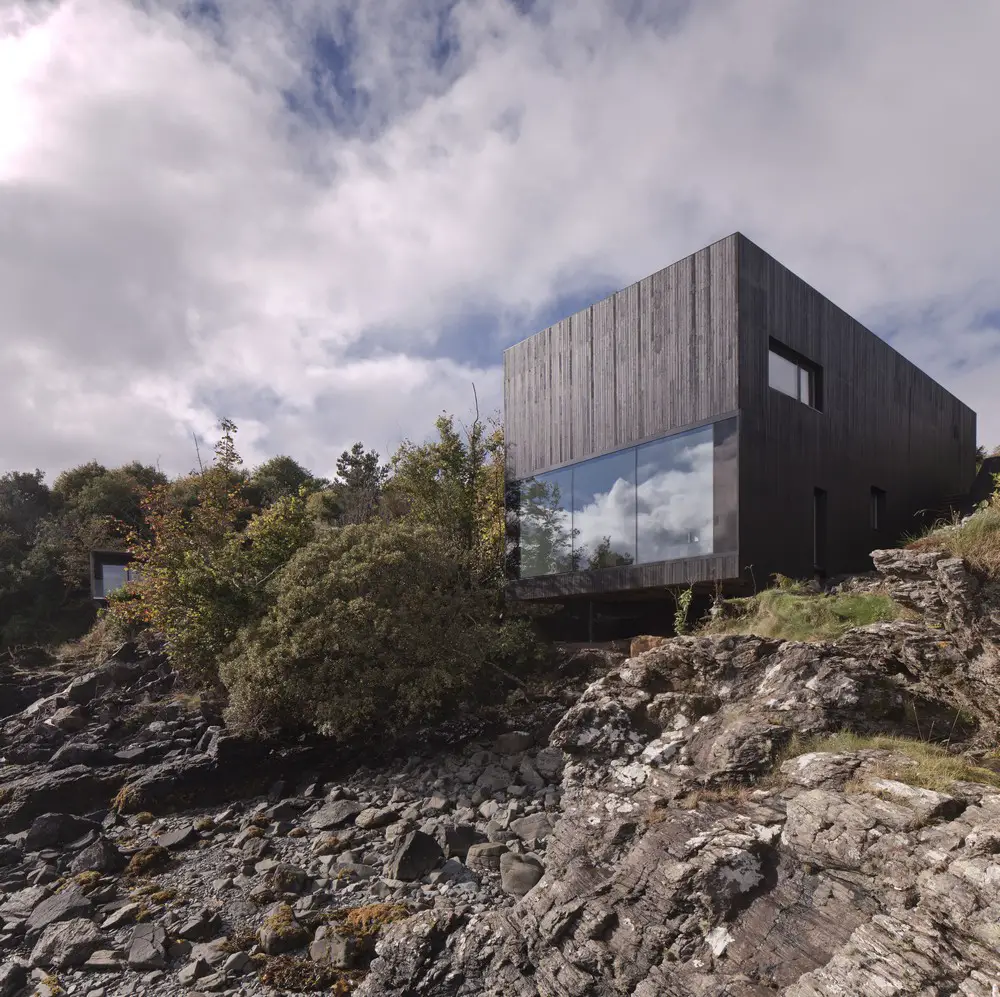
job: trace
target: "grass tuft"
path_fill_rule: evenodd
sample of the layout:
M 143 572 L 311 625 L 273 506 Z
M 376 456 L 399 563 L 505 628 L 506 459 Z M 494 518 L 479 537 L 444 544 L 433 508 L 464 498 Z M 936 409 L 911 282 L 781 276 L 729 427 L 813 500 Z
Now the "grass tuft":
M 358 938 L 364 938 L 376 935 L 387 925 L 408 918 L 411 912 L 405 904 L 377 903 L 350 909 L 344 912 L 341 923 L 346 930 Z
M 848 731 L 803 738 L 795 737 L 781 754 L 778 765 L 791 758 L 813 752 L 849 753 L 869 749 L 880 749 L 891 751 L 896 757 L 877 762 L 869 773 L 870 777 L 889 779 L 917 787 L 946 792 L 957 782 L 969 782 L 1000 788 L 1000 773 L 974 764 L 961 755 L 951 753 L 945 748 L 933 743 L 908 738 L 885 735 L 867 736 Z
M 322 990 L 334 995 L 347 995 L 353 991 L 355 983 L 360 982 L 361 974 L 338 971 L 309 959 L 285 955 L 274 957 L 259 956 L 255 961 L 258 963 L 261 982 L 285 992 L 304 992 Z
M 1000 493 L 995 493 L 989 503 L 974 514 L 964 523 L 954 520 L 950 523 L 937 523 L 927 532 L 910 540 L 907 544 L 907 548 L 919 550 L 942 549 L 951 556 L 963 558 L 971 569 L 992 578 L 1000 578 Z
M 118 814 L 125 814 L 137 812 L 143 801 L 143 793 L 139 787 L 130 783 L 124 783 L 111 802 L 111 809 Z
M 776 639 L 802 641 L 835 640 L 850 629 L 898 619 L 906 615 L 906 611 L 892 600 L 886 592 L 860 592 L 829 595 L 808 592 L 786 579 L 779 579 L 778 587 L 767 589 L 752 597 L 727 601 L 728 614 L 705 624 L 699 631 L 704 634 L 749 634 Z
M 154 845 L 139 850 L 132 856 L 124 873 L 126 877 L 136 877 L 145 876 L 152 872 L 159 871 L 167 867 L 171 860 L 170 852 L 164 847 L 159 845 Z
M 269 916 L 265 918 L 264 924 L 282 939 L 304 940 L 307 936 L 307 932 L 295 919 L 293 910 L 289 904 L 282 902 L 277 907 Z

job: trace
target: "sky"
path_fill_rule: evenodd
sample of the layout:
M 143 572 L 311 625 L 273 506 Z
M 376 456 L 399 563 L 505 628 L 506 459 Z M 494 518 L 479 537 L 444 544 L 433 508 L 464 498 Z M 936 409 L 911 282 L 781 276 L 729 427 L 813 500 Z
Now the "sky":
M 222 416 L 238 423 L 237 445 L 249 465 L 286 452 L 318 474 L 332 474 L 337 455 L 357 439 L 386 455 L 405 437 L 425 438 L 442 410 L 469 418 L 476 394 L 483 415 L 500 408 L 502 349 L 560 318 L 736 230 L 742 232 L 910 358 L 978 412 L 980 442 L 1000 445 L 1000 116 L 999 3 L 980 0 L 837 0 L 447 0 L 0 0 L 0 469 L 59 471 L 94 458 L 111 467 L 137 458 L 176 475 L 196 466 L 193 434 L 210 450 Z

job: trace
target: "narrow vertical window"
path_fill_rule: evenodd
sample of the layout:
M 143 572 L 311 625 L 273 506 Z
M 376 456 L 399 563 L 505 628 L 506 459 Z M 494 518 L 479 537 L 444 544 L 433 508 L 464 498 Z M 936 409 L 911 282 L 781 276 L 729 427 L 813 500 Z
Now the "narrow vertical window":
M 871 528 L 876 531 L 884 529 L 885 517 L 886 491 L 872 485 L 870 492 L 870 512 Z
M 813 394 L 813 376 L 811 371 L 801 366 L 798 370 L 799 378 L 799 400 L 805 404 L 810 406 L 814 405 Z
M 820 488 L 814 488 L 813 499 L 813 562 L 814 570 L 820 573 L 825 573 L 827 554 L 827 494 L 825 490 Z

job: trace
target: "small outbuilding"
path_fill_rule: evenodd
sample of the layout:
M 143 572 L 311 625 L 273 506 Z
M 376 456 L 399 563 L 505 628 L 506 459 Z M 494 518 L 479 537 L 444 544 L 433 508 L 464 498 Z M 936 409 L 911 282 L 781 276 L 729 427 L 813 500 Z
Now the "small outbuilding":
M 138 577 L 138 571 L 132 567 L 133 556 L 127 552 L 116 550 L 92 550 L 90 554 L 90 569 L 92 596 L 95 601 L 105 602 L 110 594 Z

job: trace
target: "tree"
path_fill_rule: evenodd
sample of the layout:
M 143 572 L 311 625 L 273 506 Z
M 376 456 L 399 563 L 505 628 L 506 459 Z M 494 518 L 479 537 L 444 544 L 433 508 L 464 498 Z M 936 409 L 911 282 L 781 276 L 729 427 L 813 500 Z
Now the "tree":
M 308 494 L 326 487 L 330 483 L 323 479 L 319 479 L 290 456 L 280 455 L 267 460 L 257 467 L 250 475 L 247 482 L 247 493 L 251 502 L 260 509 L 283 498 L 297 496 L 303 491 Z
M 504 578 L 504 441 L 502 428 L 496 419 L 486 424 L 477 417 L 464 431 L 457 429 L 452 415 L 442 415 L 436 421 L 437 439 L 421 444 L 405 440 L 391 460 L 393 475 L 387 489 L 398 499 L 406 517 L 416 522 L 431 525 L 446 538 L 470 578 L 498 589 Z
M 266 582 L 314 533 L 303 498 L 297 495 L 280 497 L 265 509 L 253 514 L 245 495 L 246 483 L 238 469 L 243 462 L 235 447 L 236 425 L 224 419 L 213 465 L 186 479 L 182 491 L 165 484 L 155 486 L 143 501 L 147 531 L 132 530 L 128 543 L 139 570 L 139 580 L 112 602 L 112 610 L 124 624 L 143 624 L 164 638 L 171 661 L 192 685 L 213 686 L 218 683 L 218 661 L 240 629 L 261 614 L 266 604 Z
M 39 532 L 52 507 L 52 493 L 44 481 L 44 473 L 37 469 L 33 472 L 8 472 L 0 476 L 0 647 L 31 641 L 58 610 L 62 600 L 62 586 L 51 571 L 32 555 Z
M 44 472 L 37 469 L 33 472 L 8 472 L 0 476 L 0 532 L 14 539 L 19 546 L 25 549 L 33 542 L 35 532 L 40 521 L 52 509 L 52 495 L 44 480 Z
M 342 452 L 336 463 L 337 477 L 333 491 L 340 509 L 339 520 L 343 525 L 367 522 L 378 513 L 385 485 L 390 473 L 390 465 L 380 463 L 380 455 L 374 450 L 365 451 L 363 443 L 355 442 L 350 449 Z
M 58 506 L 71 505 L 79 494 L 90 484 L 107 474 L 107 468 L 94 459 L 85 463 L 61 472 L 56 478 L 53 484 L 52 491 Z

